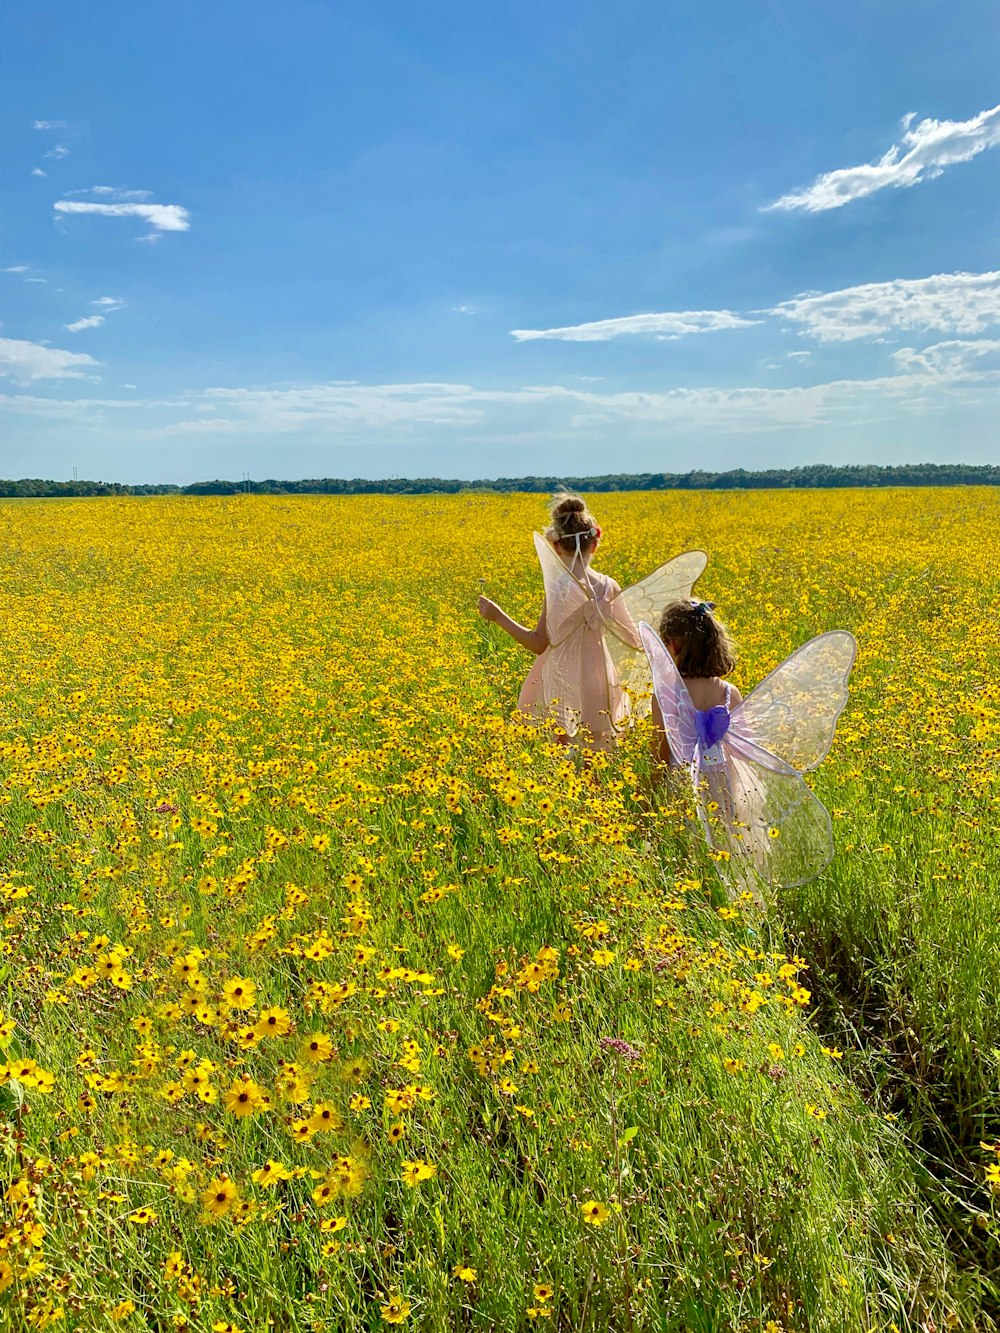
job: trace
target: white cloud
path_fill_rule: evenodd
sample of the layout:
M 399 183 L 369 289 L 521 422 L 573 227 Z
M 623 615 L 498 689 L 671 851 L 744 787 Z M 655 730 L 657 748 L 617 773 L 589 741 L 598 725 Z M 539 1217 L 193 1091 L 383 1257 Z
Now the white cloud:
M 31 176 L 38 178 L 44 178 L 48 175 L 44 170 L 39 167 L 34 167 L 31 172 Z
M 130 202 L 99 202 L 63 199 L 54 204 L 55 211 L 60 214 L 85 214 L 109 217 L 135 217 L 147 222 L 154 230 L 153 234 L 160 232 L 183 232 L 190 228 L 189 211 L 180 205 Z
M 50 379 L 82 378 L 90 369 L 100 364 L 90 356 L 49 347 L 28 341 L 0 338 L 0 375 L 22 382 Z
M 35 120 L 32 127 L 36 130 L 50 130 L 63 129 L 67 128 L 67 122 L 60 120 Z
M 911 348 L 901 348 L 892 355 L 899 372 L 910 375 L 922 375 L 934 380 L 955 384 L 969 382 L 1000 379 L 1000 340 L 951 340 L 938 343 L 918 351 Z
M 687 334 L 748 327 L 761 321 L 746 318 L 725 310 L 650 313 L 603 320 L 571 326 L 541 330 L 512 330 L 512 336 L 519 342 L 546 339 L 580 342 L 607 341 L 624 335 L 647 334 L 669 339 L 675 339 Z
M 94 315 L 89 317 L 85 317 L 77 320 L 64 326 L 67 331 L 74 333 L 104 325 L 105 320 L 103 315 Z
M 946 166 L 966 161 L 1000 142 L 1000 108 L 1000 104 L 965 121 L 941 121 L 926 119 L 912 125 L 916 113 L 909 113 L 903 120 L 902 145 L 893 144 L 877 162 L 822 173 L 810 186 L 786 194 L 768 206 L 769 210 L 820 212 L 840 207 L 889 187 L 905 188 L 940 175 Z
M 802 332 L 823 342 L 839 342 L 876 337 L 895 329 L 929 329 L 968 334 L 976 333 L 1000 321 L 1000 271 L 976 274 L 964 273 L 942 274 L 914 280 L 903 279 L 862 285 L 827 293 L 803 295 L 777 305 L 770 313 L 800 326 Z
M 122 308 L 126 303 L 120 298 L 108 296 L 103 296 L 90 302 L 91 305 L 109 311 Z
M 152 195 L 152 191 L 144 190 L 127 189 L 106 185 L 99 185 L 92 187 L 88 187 L 65 192 L 68 198 L 84 195 L 89 195 L 112 199 L 119 202 L 148 200 Z
M 648 392 L 636 391 L 603 393 L 557 385 L 527 386 L 510 390 L 481 389 L 468 385 L 443 383 L 375 384 L 340 383 L 279 388 L 212 388 L 200 392 L 195 403 L 197 414 L 163 427 L 161 433 L 170 436 L 281 434 L 403 429 L 420 426 L 467 428 L 499 423 L 510 429 L 512 415 L 551 423 L 555 430 L 626 421 L 652 426 L 703 426 L 723 433 L 806 426 L 833 421 L 863 405 L 893 403 L 897 410 L 917 409 L 922 403 L 922 390 L 942 387 L 939 379 L 920 369 L 867 380 L 844 380 L 803 387 L 681 388 Z
M 62 144 L 57 144 L 43 155 L 45 159 L 61 160 L 69 155 L 69 150 L 67 146 Z
M 2 271 L 6 273 L 17 274 L 22 274 L 28 271 L 28 265 L 12 265 L 4 268 Z
M 624 422 L 657 434 L 672 428 L 707 430 L 718 436 L 839 425 L 846 429 L 870 419 L 897 418 L 962 402 L 993 401 L 1000 383 L 1000 341 L 950 341 L 919 351 L 907 348 L 896 353 L 893 372 L 869 379 L 843 379 L 796 387 L 680 387 L 663 390 L 615 392 L 553 384 L 498 389 L 443 382 L 371 384 L 339 382 L 271 387 L 212 387 L 165 400 L 77 398 L 69 401 L 17 393 L 1 401 L 10 411 L 71 419 L 83 427 L 104 422 L 110 412 L 128 423 L 130 438 L 229 436 L 304 436 L 314 439 L 362 439 L 375 434 L 405 438 L 419 430 L 464 432 L 484 428 L 503 436 L 527 430 L 568 435 L 581 428 L 610 429 Z M 22 351 L 17 377 L 23 379 L 80 374 L 79 363 L 95 365 L 91 360 L 31 344 L 9 344 Z M 57 358 L 56 365 L 38 358 Z

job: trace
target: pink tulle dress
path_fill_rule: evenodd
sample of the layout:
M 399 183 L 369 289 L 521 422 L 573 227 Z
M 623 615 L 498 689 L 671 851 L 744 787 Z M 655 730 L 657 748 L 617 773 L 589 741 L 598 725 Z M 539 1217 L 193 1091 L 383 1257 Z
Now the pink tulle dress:
M 634 612 L 650 614 L 676 596 L 686 596 L 706 563 L 702 552 L 689 553 L 661 567 L 651 576 L 623 592 L 615 579 L 588 568 L 582 560 L 571 556 L 564 561 L 548 541 L 536 533 L 533 538 L 543 574 L 548 648 L 536 659 L 518 698 L 518 710 L 537 720 L 553 719 L 564 734 L 593 749 L 608 750 L 614 746 L 632 714 L 648 713 L 651 684 L 648 667 Z

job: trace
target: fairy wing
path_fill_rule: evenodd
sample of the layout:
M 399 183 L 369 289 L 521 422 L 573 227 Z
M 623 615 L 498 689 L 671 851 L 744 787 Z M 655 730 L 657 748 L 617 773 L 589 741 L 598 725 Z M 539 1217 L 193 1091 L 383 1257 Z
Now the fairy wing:
M 541 717 L 553 717 L 569 735 L 575 734 L 579 726 L 583 644 L 581 636 L 576 632 L 582 623 L 579 613 L 589 600 L 586 590 L 573 576 L 541 535 L 535 532 L 534 543 L 542 572 L 545 595 L 545 614 L 549 648 L 537 661 L 534 669 L 538 675 L 537 701 L 530 711 Z
M 757 878 L 775 887 L 791 887 L 805 883 L 821 872 L 834 857 L 834 843 L 829 813 L 796 771 L 774 759 L 769 766 L 750 758 L 727 739 L 723 743 L 724 763 L 702 771 L 695 780 L 699 816 L 710 848 L 720 856 L 722 875 L 746 888 Z
M 579 581 L 575 578 L 541 535 L 535 532 L 534 543 L 542 572 L 545 596 L 546 628 L 550 645 L 558 646 L 570 631 L 569 620 L 588 602 L 588 594 Z
M 642 716 L 649 712 L 652 683 L 647 657 L 635 635 L 635 627 L 641 622 L 656 625 L 666 605 L 673 601 L 690 597 L 693 586 L 706 567 L 708 557 L 703 551 L 690 551 L 675 557 L 638 582 L 623 590 L 611 603 L 611 621 L 606 642 L 621 683 L 631 697 L 633 713 Z
M 744 737 L 759 750 L 777 758 L 796 771 L 805 772 L 814 769 L 828 753 L 834 737 L 837 720 L 847 701 L 847 683 L 857 652 L 854 636 L 845 631 L 832 631 L 817 636 L 798 649 L 768 675 L 733 712 L 730 738 Z
M 622 591 L 621 598 L 633 621 L 637 624 L 641 621 L 656 625 L 665 606 L 674 601 L 689 597 L 693 587 L 707 566 L 708 558 L 705 552 L 697 550 L 685 552 L 667 562 L 641 580 Z
M 846 631 L 832 631 L 808 641 L 777 668 L 732 712 L 729 729 L 722 741 L 723 773 L 709 772 L 701 807 L 709 843 L 738 863 L 749 864 L 760 877 L 773 885 L 789 887 L 809 881 L 829 863 L 835 853 L 830 816 L 800 775 L 817 767 L 831 747 L 837 720 L 847 700 L 847 682 L 857 652 L 856 640 Z
M 698 737 L 694 707 L 682 678 L 661 639 L 646 622 L 639 622 L 639 633 L 652 681 L 652 687 L 659 705 L 672 756 L 677 763 L 690 764 L 697 759 Z

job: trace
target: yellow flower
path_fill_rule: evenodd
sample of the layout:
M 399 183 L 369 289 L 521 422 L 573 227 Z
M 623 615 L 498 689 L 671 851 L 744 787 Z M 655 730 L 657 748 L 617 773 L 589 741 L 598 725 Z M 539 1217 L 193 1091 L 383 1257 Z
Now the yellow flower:
M 213 1179 L 209 1185 L 201 1194 L 201 1203 L 207 1213 L 214 1218 L 221 1218 L 231 1209 L 239 1197 L 238 1187 L 227 1176 L 221 1176 Z
M 266 1187 L 271 1187 L 283 1181 L 292 1179 L 292 1174 L 282 1163 L 272 1160 L 268 1160 L 263 1167 L 258 1169 L 252 1173 L 252 1179 L 257 1183 Z
M 245 1010 L 253 1007 L 256 1001 L 256 984 L 251 980 L 240 977 L 235 977 L 226 981 L 223 985 L 223 994 L 229 1007 L 235 1010 Z
M 314 1132 L 325 1132 L 338 1131 L 343 1128 L 343 1120 L 333 1105 L 328 1102 L 317 1102 L 308 1123 Z
M 411 1306 L 409 1302 L 394 1293 L 387 1298 L 386 1303 L 380 1306 L 380 1312 L 383 1319 L 386 1323 L 397 1324 L 404 1322 L 411 1313 Z
M 286 1035 L 292 1030 L 293 1024 L 290 1016 L 284 1008 L 276 1006 L 261 1011 L 253 1028 L 259 1037 L 277 1037 Z
M 243 1075 L 232 1083 L 224 1098 L 224 1104 L 227 1110 L 237 1117 L 253 1116 L 266 1106 L 266 1098 L 261 1089 L 249 1075 Z
M 587 1224 L 595 1226 L 602 1225 L 610 1215 L 610 1211 L 606 1204 L 593 1200 L 581 1203 L 580 1208 L 583 1221 Z
M 303 1039 L 301 1050 L 301 1058 L 310 1063 L 318 1063 L 330 1060 L 336 1053 L 333 1043 L 329 1036 L 321 1031 L 309 1035 Z
M 407 1186 L 412 1188 L 424 1181 L 433 1178 L 437 1172 L 437 1166 L 420 1160 L 402 1162 L 402 1177 Z
M 477 1270 L 468 1266 L 457 1264 L 452 1268 L 452 1275 L 463 1282 L 469 1284 L 474 1284 L 477 1279 Z

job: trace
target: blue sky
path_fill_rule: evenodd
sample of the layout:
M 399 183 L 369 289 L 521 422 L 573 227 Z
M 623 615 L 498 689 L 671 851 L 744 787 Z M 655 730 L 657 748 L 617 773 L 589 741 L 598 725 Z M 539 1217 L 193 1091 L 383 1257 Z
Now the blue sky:
M 817 462 L 996 461 L 1000 394 L 1000 9 L 984 3 L 724 0 L 712 5 L 442 2 L 135 4 L 39 0 L 6 7 L 4 26 L 0 368 L 0 475 L 186 481 L 218 476 L 487 476 L 779 466 Z

